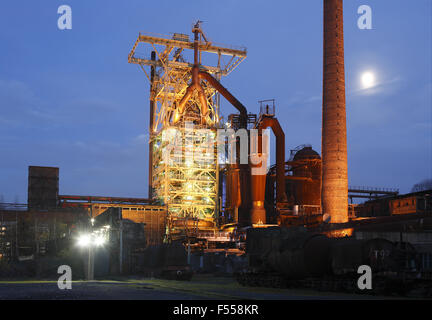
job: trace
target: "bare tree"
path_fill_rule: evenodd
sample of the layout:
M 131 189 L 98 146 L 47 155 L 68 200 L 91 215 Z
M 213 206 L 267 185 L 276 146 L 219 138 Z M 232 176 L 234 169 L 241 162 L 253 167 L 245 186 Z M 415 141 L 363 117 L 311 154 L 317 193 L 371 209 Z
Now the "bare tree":
M 432 190 L 432 179 L 425 179 L 416 184 L 412 187 L 411 192 L 418 192 L 428 190 Z

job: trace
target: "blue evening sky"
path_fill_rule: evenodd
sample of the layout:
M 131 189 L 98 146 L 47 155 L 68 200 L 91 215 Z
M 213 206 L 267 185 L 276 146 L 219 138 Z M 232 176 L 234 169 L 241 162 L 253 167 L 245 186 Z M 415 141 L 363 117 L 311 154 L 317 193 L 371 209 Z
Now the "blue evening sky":
M 286 149 L 290 150 L 307 142 L 320 152 L 321 146 L 322 38 L 322 0 L 292 1 L 189 0 L 185 1 L 95 1 L 85 0 L 43 1 L 3 0 L 0 4 L 0 193 L 6 202 L 27 200 L 27 167 L 31 165 L 60 166 L 60 194 L 71 194 L 147 197 L 148 145 L 143 136 L 148 131 L 148 107 L 149 85 L 147 79 L 138 66 L 127 63 L 127 56 L 140 31 L 168 34 L 173 32 L 190 33 L 192 23 L 198 19 L 204 21 L 203 28 L 208 37 L 215 42 L 248 47 L 248 58 L 222 82 L 251 112 L 258 112 L 258 100 L 276 98 L 277 116 L 286 134 Z M 432 161 L 431 96 L 432 89 L 431 32 L 432 0 L 345 0 L 344 5 L 349 177 L 349 185 L 359 185 L 400 188 L 402 192 L 409 192 L 414 183 L 432 176 L 431 165 Z M 373 30 L 360 30 L 357 26 L 357 8 L 364 3 L 372 7 Z M 72 30 L 58 30 L 57 25 L 57 9 L 62 3 L 72 7 Z M 374 71 L 378 85 L 372 89 L 362 90 L 360 83 L 361 74 L 366 71 Z M 222 98 L 222 112 L 225 116 L 236 111 Z

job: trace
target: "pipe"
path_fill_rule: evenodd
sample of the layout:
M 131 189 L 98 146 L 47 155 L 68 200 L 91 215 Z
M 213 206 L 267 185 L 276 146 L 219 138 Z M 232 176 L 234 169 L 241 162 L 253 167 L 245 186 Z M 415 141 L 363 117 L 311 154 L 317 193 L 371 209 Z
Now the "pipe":
M 194 64 L 192 68 L 192 79 L 191 83 L 186 90 L 185 94 L 180 101 L 176 110 L 175 110 L 173 122 L 175 123 L 179 120 L 181 113 L 183 115 L 186 104 L 190 99 L 194 91 L 198 91 L 198 96 L 200 101 L 201 107 L 201 116 L 205 119 L 208 115 L 209 111 L 207 101 L 204 90 L 200 84 L 199 73 L 198 48 L 198 35 L 200 31 L 196 24 L 193 30 L 195 35 L 194 40 Z
M 149 165 L 148 188 L 148 198 L 151 199 L 153 198 L 153 190 L 152 186 L 153 174 L 153 141 L 152 137 L 154 121 L 154 106 L 155 104 L 153 90 L 154 90 L 153 86 L 155 75 L 155 67 L 153 66 L 151 67 L 150 88 L 150 108 L 149 131 L 149 141 L 150 139 L 149 148 Z M 151 60 L 155 62 L 156 55 L 155 51 L 151 51 Z
M 264 117 L 260 123 L 258 129 L 263 130 L 271 126 L 273 132 L 276 137 L 276 184 L 277 182 L 276 190 L 276 194 L 277 202 L 286 202 L 287 199 L 285 191 L 285 172 L 284 168 L 285 156 L 285 135 L 277 119 L 278 118 L 274 118 Z
M 276 197 L 277 205 L 281 203 L 287 202 L 287 198 L 285 190 L 285 170 L 284 166 L 285 162 L 285 135 L 277 119 L 270 117 L 263 117 L 258 126 L 258 130 L 263 130 L 271 126 L 273 132 L 276 137 Z M 252 224 L 261 223 L 266 224 L 266 214 L 264 206 L 266 178 L 266 174 L 262 175 L 251 175 L 252 198 L 251 221 Z M 262 135 L 258 135 L 258 152 L 262 154 Z M 257 167 L 262 165 L 258 165 L 251 165 L 252 167 L 256 166 Z M 266 159 L 261 160 L 266 162 Z
M 240 128 L 247 128 L 247 110 L 244 105 L 231 94 L 225 87 L 220 84 L 220 82 L 207 72 L 199 70 L 198 51 L 198 35 L 200 31 L 196 24 L 193 30 L 195 35 L 194 40 L 194 64 L 192 68 L 192 79 L 191 83 L 186 90 L 185 94 L 179 102 L 175 112 L 173 122 L 175 123 L 179 120 L 180 116 L 184 111 L 186 104 L 190 99 L 194 91 L 198 91 L 198 96 L 200 101 L 202 117 L 205 119 L 208 115 L 209 112 L 208 105 L 204 90 L 199 82 L 203 79 L 207 81 L 235 107 L 240 113 Z
M 241 128 L 246 128 L 247 116 L 247 111 L 246 107 L 229 92 L 220 82 L 207 72 L 203 71 L 199 71 L 199 79 L 203 79 L 210 83 L 213 87 L 240 112 L 241 120 Z
M 201 114 L 204 119 L 208 114 L 208 106 L 204 91 L 202 87 L 199 83 L 199 79 L 198 75 L 199 71 L 198 66 L 194 65 L 192 69 L 192 82 L 186 90 L 185 94 L 180 101 L 176 110 L 174 118 L 174 124 L 179 120 L 181 114 L 183 114 L 186 104 L 190 99 L 194 91 L 198 91 L 198 94 L 201 106 Z

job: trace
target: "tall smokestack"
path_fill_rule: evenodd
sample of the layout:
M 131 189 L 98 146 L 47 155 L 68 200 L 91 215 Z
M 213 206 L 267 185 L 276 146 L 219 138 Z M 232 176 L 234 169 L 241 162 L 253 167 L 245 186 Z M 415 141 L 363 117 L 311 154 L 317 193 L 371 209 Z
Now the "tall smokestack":
M 345 91 L 344 52 L 343 27 L 343 0 L 324 0 L 324 20 L 323 85 L 322 152 L 322 208 L 324 214 L 330 214 L 332 223 L 343 223 L 348 221 L 348 190 L 347 157 L 346 118 Z

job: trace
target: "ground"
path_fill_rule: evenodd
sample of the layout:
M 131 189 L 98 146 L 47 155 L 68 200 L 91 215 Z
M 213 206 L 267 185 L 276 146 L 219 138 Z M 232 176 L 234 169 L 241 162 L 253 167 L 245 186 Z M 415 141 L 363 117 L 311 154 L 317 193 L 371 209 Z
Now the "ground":
M 199 275 L 193 277 L 192 281 L 179 281 L 144 278 L 132 278 L 117 280 L 73 281 L 71 290 L 59 290 L 56 281 L 0 281 L 0 299 L 24 299 L 69 300 L 96 299 L 135 300 L 196 300 L 215 299 L 219 300 L 236 299 L 304 300 L 317 299 L 376 299 L 385 298 L 369 295 L 363 295 L 319 292 L 311 290 L 244 287 L 240 286 L 233 278 L 224 277 L 203 276 Z

